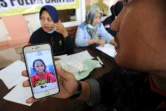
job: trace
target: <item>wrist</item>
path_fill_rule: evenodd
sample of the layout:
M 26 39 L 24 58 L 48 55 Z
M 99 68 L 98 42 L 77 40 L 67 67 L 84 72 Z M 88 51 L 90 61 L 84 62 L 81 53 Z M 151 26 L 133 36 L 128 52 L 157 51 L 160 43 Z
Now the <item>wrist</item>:
M 78 86 L 77 91 L 73 94 L 75 95 L 73 95 L 68 98 L 72 100 L 77 98 L 81 95 L 82 89 L 82 85 L 80 81 L 77 81 Z
M 64 31 L 63 35 L 65 39 L 68 35 L 68 32 L 66 31 Z

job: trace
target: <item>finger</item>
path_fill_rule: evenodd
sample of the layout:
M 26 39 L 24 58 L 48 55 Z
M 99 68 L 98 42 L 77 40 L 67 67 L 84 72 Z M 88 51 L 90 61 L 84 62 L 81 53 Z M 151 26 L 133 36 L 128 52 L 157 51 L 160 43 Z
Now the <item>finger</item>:
M 61 34 L 61 31 L 58 29 L 56 29 L 56 33 L 57 32 Z
M 60 31 L 61 27 L 57 25 L 55 26 L 56 30 L 56 31 Z
M 51 28 L 53 29 L 55 27 L 54 24 L 51 24 Z
M 56 31 L 57 29 L 58 28 L 54 25 L 51 27 L 53 28 L 51 29 Z
M 22 70 L 22 75 L 26 77 L 28 76 L 27 71 L 28 70 L 24 70 L 23 72 Z
M 117 47 L 117 44 L 115 42 L 114 46 Z
M 27 98 L 26 103 L 30 104 L 31 103 L 33 103 L 38 101 L 40 100 L 37 100 L 32 97 L 28 99 Z
M 62 85 L 61 82 L 59 82 L 60 92 L 52 96 L 56 98 L 62 98 L 60 99 L 65 98 L 63 99 L 68 98 L 66 96 L 68 95 L 63 95 L 62 97 L 62 93 L 66 93 L 64 92 L 65 90 Z
M 56 22 L 55 27 L 60 28 L 62 27 L 62 24 L 61 23 L 57 23 Z
M 54 28 L 56 27 L 56 23 L 55 23 L 51 25 L 53 29 Z
M 61 67 L 57 66 L 56 67 L 56 68 L 58 75 L 62 77 L 62 78 L 66 80 L 70 80 L 71 78 L 68 77 L 74 74 L 71 74 L 68 72 L 62 69 Z
M 54 56 L 54 60 L 61 60 L 61 58 L 55 57 Z
M 58 24 L 59 26 L 63 28 L 64 27 L 61 21 L 59 19 Z
M 114 42 L 114 44 L 112 45 L 116 46 L 118 45 Z
M 61 19 L 60 21 L 59 19 L 58 23 L 62 25 Z
M 63 80 L 65 80 L 60 76 L 58 74 L 58 79 L 59 85 L 63 84 Z
M 59 28 L 60 28 L 58 23 L 57 23 L 53 25 L 53 28 L 57 30 Z
M 22 87 L 29 87 L 30 85 L 29 81 L 27 80 L 28 81 L 24 81 L 22 85 L 24 86 Z
M 57 29 L 58 25 L 57 22 L 55 25 L 54 23 L 54 27 L 56 27 Z

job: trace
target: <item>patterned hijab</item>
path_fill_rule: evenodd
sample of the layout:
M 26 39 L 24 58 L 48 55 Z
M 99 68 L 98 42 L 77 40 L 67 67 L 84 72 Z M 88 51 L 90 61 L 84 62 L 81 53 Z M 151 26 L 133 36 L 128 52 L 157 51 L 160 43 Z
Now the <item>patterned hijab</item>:
M 96 17 L 98 13 L 101 13 L 101 16 L 103 14 L 99 7 L 95 5 L 91 6 L 87 12 L 86 17 L 86 21 L 84 22 L 86 26 L 86 28 L 92 39 L 93 38 L 98 38 L 96 31 L 97 32 L 98 25 L 96 26 L 92 26 L 93 21 L 95 17 Z

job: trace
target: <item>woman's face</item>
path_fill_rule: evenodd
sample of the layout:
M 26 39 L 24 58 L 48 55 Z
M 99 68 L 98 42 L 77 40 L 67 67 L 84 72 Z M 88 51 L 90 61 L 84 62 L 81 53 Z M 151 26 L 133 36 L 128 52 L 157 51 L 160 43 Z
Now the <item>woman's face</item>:
M 47 11 L 45 10 L 43 10 L 41 14 L 40 21 L 42 27 L 45 32 L 47 32 L 51 31 L 53 27 L 52 26 L 54 23 L 51 17 Z
M 101 13 L 98 13 L 94 19 L 92 25 L 95 26 L 100 22 L 101 18 Z
M 125 2 L 126 0 L 124 2 L 124 7 L 118 16 L 112 24 L 111 26 L 117 33 L 116 38 L 115 36 L 115 41 L 118 45 L 116 47 L 117 54 L 115 58 L 116 62 L 120 65 L 129 68 L 151 72 L 152 71 L 166 70 L 166 39 L 166 17 L 165 10 L 166 12 L 165 4 L 166 2 L 163 0 L 128 0 L 128 3 Z
M 40 61 L 37 61 L 35 64 L 35 70 L 39 73 L 43 73 L 45 68 L 44 64 Z

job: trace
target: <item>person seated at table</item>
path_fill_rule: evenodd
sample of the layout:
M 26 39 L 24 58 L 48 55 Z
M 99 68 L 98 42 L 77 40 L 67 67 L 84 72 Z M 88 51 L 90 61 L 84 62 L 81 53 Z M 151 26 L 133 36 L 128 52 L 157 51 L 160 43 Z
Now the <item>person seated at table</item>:
M 123 2 L 122 1 L 118 1 L 116 4 L 111 6 L 110 10 L 112 15 L 111 15 L 104 20 L 103 23 L 104 26 L 107 31 L 108 32 L 114 37 L 116 33 L 115 31 L 111 29 L 111 25 L 112 23 L 118 15 L 122 9 L 123 7 Z
M 51 72 L 47 72 L 46 70 L 46 66 L 43 60 L 41 59 L 36 59 L 35 61 L 34 59 L 33 66 L 34 71 L 38 72 L 37 73 L 31 76 L 32 86 L 34 87 L 42 85 L 47 83 L 51 83 L 56 82 L 56 79 L 53 73 Z
M 30 44 L 48 43 L 50 43 L 52 47 L 54 55 L 58 55 L 64 53 L 69 53 L 73 51 L 74 49 L 74 44 L 72 39 L 68 34 L 67 30 L 66 30 L 61 22 L 58 17 L 58 11 L 53 6 L 47 5 L 45 6 L 43 6 L 40 11 L 40 17 L 39 15 L 41 26 L 41 28 L 40 28 L 33 33 L 30 38 L 29 43 Z
M 86 17 L 86 21 L 80 25 L 78 27 L 75 40 L 75 43 L 77 47 L 83 47 L 88 46 L 94 44 L 96 44 L 104 46 L 105 43 L 109 43 L 114 44 L 114 40 L 112 36 L 106 31 L 103 25 L 100 21 L 102 16 L 102 12 L 99 7 L 98 7 L 94 5 L 95 6 L 91 6 L 87 12 Z
M 59 67 L 56 67 L 61 91 L 53 97 L 60 98 L 77 98 L 81 100 L 88 101 L 88 104 L 94 107 L 93 111 L 152 111 L 166 111 L 166 52 L 166 13 L 166 0 L 123 0 L 124 4 L 124 7 L 117 18 L 112 24 L 112 29 L 116 31 L 115 42 L 118 44 L 115 48 L 117 52 L 115 59 L 117 66 L 114 66 L 109 72 L 104 74 L 100 77 L 91 79 L 84 81 L 77 81 L 73 75 L 63 70 Z M 33 97 L 27 99 L 26 103 L 32 103 L 36 101 Z M 29 82 L 25 81 L 23 84 L 24 87 L 29 87 Z M 22 75 L 27 76 L 27 72 L 23 70 Z

